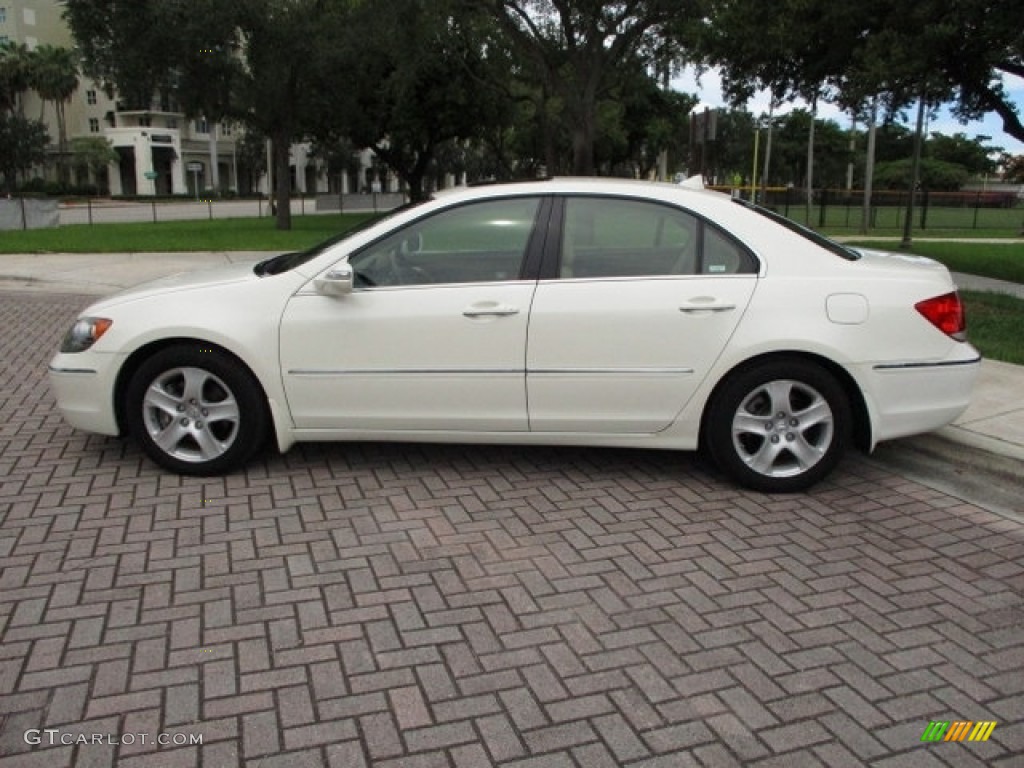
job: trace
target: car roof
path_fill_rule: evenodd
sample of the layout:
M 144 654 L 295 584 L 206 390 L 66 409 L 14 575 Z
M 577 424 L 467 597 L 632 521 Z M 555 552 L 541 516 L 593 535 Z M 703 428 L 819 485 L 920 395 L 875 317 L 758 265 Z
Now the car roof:
M 731 198 L 723 193 L 705 189 L 692 183 L 683 184 L 611 177 L 569 177 L 552 177 L 525 181 L 485 183 L 437 190 L 431 197 L 439 202 L 449 202 L 528 194 L 578 194 L 597 195 L 602 194 L 632 196 L 694 204 L 698 201 L 704 201 L 712 205 L 728 202 Z
M 731 214 L 731 199 L 729 195 L 690 184 L 685 185 L 666 182 L 608 177 L 553 177 L 526 181 L 488 183 L 437 190 L 432 196 L 433 201 L 444 206 L 465 201 L 524 195 L 565 195 L 570 194 L 619 196 L 658 200 L 688 207 L 696 211 L 718 216 Z

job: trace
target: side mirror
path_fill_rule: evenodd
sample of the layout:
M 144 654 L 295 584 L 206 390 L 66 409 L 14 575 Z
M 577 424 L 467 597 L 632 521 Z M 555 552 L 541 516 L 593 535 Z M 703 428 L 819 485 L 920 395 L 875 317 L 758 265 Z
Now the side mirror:
M 329 296 L 343 296 L 352 292 L 354 284 L 354 274 L 352 268 L 345 263 L 334 267 L 322 276 L 315 279 L 313 284 L 319 293 Z

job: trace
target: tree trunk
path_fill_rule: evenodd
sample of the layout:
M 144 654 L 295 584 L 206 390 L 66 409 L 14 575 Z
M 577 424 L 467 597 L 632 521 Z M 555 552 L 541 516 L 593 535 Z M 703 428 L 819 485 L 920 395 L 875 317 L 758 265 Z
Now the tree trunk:
M 575 176 L 594 176 L 594 146 L 595 122 L 594 105 L 584 106 L 572 130 L 573 166 L 572 171 Z
M 922 84 L 916 124 L 909 195 L 900 248 L 908 251 L 912 244 L 912 232 L 914 208 L 914 202 L 919 178 L 923 138 L 923 130 L 924 116 L 927 108 L 925 88 Z
M 814 160 L 815 129 L 815 125 L 817 110 L 817 93 L 815 93 L 811 103 L 811 119 L 809 131 L 807 153 L 806 198 L 806 223 L 810 226 L 812 216 L 813 202 L 813 182 Z
M 208 148 L 210 167 L 210 185 L 212 196 L 219 196 L 220 192 L 220 185 L 217 140 L 217 124 L 208 121 Z
M 867 234 L 870 226 L 871 200 L 873 192 L 873 179 L 875 160 L 875 150 L 877 126 L 877 96 L 872 101 L 870 113 L 866 157 L 863 206 L 862 207 L 861 234 Z
M 274 179 L 275 183 L 274 196 L 276 208 L 276 229 L 281 230 L 291 230 L 290 191 L 290 166 L 289 161 L 290 137 L 286 132 L 278 132 L 272 138 L 272 151 L 274 166 Z
M 69 185 L 70 179 L 69 170 L 67 166 L 67 138 L 65 102 L 58 100 L 55 103 L 55 112 L 58 125 L 58 176 L 60 183 L 66 186 Z
M 761 183 L 761 190 L 760 205 L 767 205 L 767 196 L 770 167 L 773 133 L 775 98 L 772 96 L 769 106 L 764 160 Z

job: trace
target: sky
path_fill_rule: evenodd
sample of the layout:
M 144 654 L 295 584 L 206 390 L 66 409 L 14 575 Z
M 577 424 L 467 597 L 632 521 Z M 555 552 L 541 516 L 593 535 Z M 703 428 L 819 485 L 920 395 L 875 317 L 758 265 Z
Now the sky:
M 986 145 L 1001 147 L 1007 152 L 1014 155 L 1024 155 L 1024 144 L 1002 131 L 1002 119 L 994 113 L 990 113 L 982 120 L 963 124 L 952 116 L 948 108 L 942 107 L 935 118 L 928 123 L 928 131 L 951 135 L 961 133 L 972 139 L 980 135 L 992 137 Z M 722 94 L 720 78 L 715 70 L 705 72 L 698 80 L 693 67 L 687 67 L 672 85 L 678 91 L 695 94 L 702 100 L 697 108 L 727 106 Z M 818 113 L 819 119 L 833 119 L 843 127 L 849 127 L 850 118 L 833 105 L 820 103 Z M 1005 81 L 1010 95 L 1019 108 L 1024 109 L 1024 79 L 1008 76 Z M 755 95 L 745 107 L 755 115 L 768 114 L 769 98 L 766 91 Z M 777 114 L 784 114 L 796 108 L 807 108 L 806 103 L 799 101 L 788 103 L 777 109 Z M 907 115 L 907 126 L 912 129 L 916 116 L 916 108 L 912 108 Z

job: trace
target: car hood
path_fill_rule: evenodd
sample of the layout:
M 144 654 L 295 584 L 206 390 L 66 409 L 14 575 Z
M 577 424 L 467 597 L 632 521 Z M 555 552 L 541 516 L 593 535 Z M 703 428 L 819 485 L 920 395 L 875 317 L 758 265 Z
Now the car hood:
M 261 279 L 254 273 L 254 267 L 257 261 L 253 260 L 216 267 L 185 271 L 142 283 L 106 297 L 92 305 L 93 308 L 108 307 L 166 294 L 213 287 L 233 283 Z

